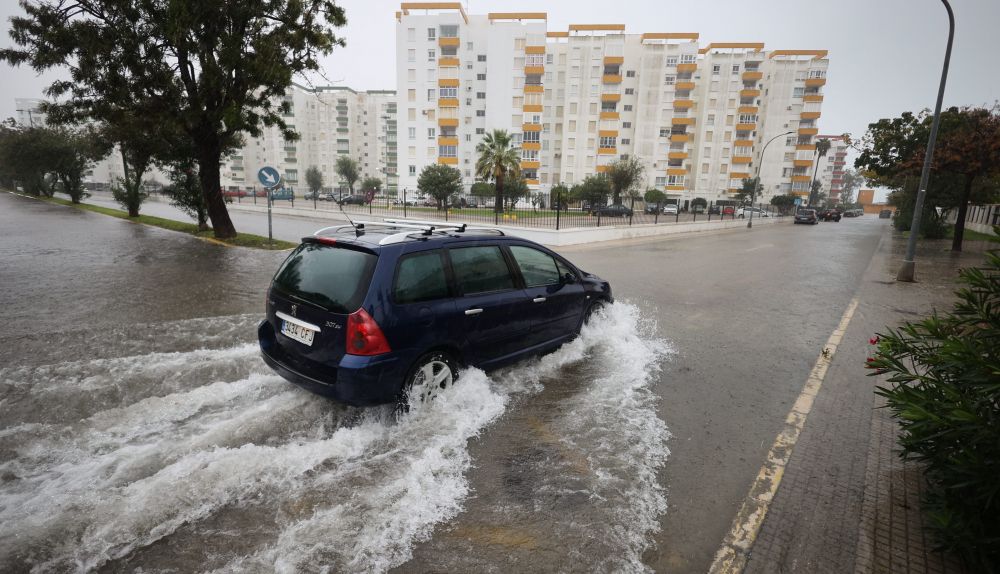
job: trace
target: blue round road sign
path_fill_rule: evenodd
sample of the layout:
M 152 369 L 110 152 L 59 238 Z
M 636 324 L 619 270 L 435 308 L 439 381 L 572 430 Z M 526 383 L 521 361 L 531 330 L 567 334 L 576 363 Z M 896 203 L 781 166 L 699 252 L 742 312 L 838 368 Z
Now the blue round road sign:
M 279 185 L 281 178 L 279 173 L 274 167 L 266 166 L 259 170 L 258 174 L 258 178 L 262 185 L 269 188 L 275 187 Z

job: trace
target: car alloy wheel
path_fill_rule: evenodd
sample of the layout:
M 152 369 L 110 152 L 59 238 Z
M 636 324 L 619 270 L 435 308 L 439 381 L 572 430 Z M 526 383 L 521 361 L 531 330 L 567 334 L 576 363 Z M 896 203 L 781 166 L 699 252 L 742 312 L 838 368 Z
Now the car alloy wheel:
M 455 363 L 448 355 L 442 352 L 434 352 L 423 356 L 416 362 L 407 379 L 404 390 L 406 400 L 414 396 L 421 404 L 434 400 L 443 390 L 452 385 L 457 378 L 457 371 Z

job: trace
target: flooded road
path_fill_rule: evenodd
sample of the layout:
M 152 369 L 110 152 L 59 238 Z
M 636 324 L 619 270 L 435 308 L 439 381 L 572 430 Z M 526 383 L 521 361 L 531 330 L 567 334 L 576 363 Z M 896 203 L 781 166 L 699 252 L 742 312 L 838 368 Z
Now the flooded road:
M 668 427 L 657 415 L 657 397 L 649 390 L 672 351 L 653 322 L 627 301 L 612 306 L 573 342 L 547 356 L 490 374 L 468 369 L 440 399 L 398 417 L 391 408 L 359 409 L 344 407 L 294 387 L 272 373 L 260 360 L 254 335 L 268 279 L 283 255 L 223 247 L 176 234 L 0 193 L 0 224 L 10 234 L 0 253 L 5 329 L 0 366 L 0 571 L 208 571 L 233 572 L 497 570 L 640 571 L 666 505 L 666 493 L 656 478 L 668 457 Z M 500 464 L 490 454 L 505 453 Z

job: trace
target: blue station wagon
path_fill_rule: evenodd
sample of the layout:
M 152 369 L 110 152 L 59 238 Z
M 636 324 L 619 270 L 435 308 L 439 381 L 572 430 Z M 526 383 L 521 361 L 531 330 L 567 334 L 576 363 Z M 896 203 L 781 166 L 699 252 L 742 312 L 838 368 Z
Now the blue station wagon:
M 266 316 L 257 329 L 263 360 L 286 380 L 355 407 L 405 401 L 414 393 L 426 401 L 454 382 L 458 367 L 468 364 L 488 371 L 554 349 L 577 336 L 585 320 L 598 306 L 614 301 L 608 282 L 582 271 L 557 254 L 532 241 L 504 235 L 501 231 L 440 223 L 387 220 L 381 223 L 363 222 L 323 229 L 304 239 L 276 272 L 267 295 Z

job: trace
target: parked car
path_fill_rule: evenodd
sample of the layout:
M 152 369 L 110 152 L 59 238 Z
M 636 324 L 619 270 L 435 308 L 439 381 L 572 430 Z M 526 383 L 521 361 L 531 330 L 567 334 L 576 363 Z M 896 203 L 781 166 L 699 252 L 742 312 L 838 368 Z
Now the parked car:
M 366 196 L 363 194 L 354 194 L 343 197 L 340 201 L 340 205 L 363 205 L 367 203 Z
M 223 190 L 222 193 L 223 197 L 227 197 L 231 198 L 236 197 L 242 198 L 247 196 L 246 191 L 242 190 Z
M 307 200 L 320 199 L 324 199 L 320 192 L 314 192 L 310 191 L 303 194 L 303 199 Z
M 846 210 L 843 214 L 843 217 L 859 217 L 863 215 L 863 210 L 859 209 L 854 209 L 850 210 Z
M 794 219 L 795 224 L 805 223 L 812 224 L 816 224 L 819 222 L 816 211 L 813 209 L 801 209 L 796 212 Z
M 880 211 L 878 215 L 879 219 L 887 219 L 891 218 L 893 214 L 892 210 L 888 209 L 884 209 Z
M 691 209 L 692 213 L 698 214 L 705 213 L 706 209 L 706 206 L 699 204 L 692 204 Z
M 717 215 L 721 214 L 721 210 L 720 206 L 716 205 L 713 205 L 708 208 L 708 214 L 711 215 Z
M 430 398 L 454 382 L 460 365 L 490 370 L 557 348 L 575 337 L 588 317 L 601 305 L 613 302 L 610 283 L 586 272 L 539 244 L 493 231 L 465 231 L 464 227 L 401 225 L 367 226 L 361 235 L 350 226 L 323 229 L 302 241 L 276 272 L 266 295 L 266 318 L 258 325 L 258 339 L 264 362 L 288 381 L 346 404 L 361 406 Z
M 466 207 L 471 208 L 477 208 L 479 207 L 479 203 L 478 199 L 470 198 L 466 200 Z
M 420 201 L 418 205 L 426 207 L 438 207 L 438 202 L 435 198 L 431 197 L 432 198 L 427 198 Z
M 752 212 L 754 218 L 770 217 L 770 215 L 764 210 L 760 208 L 752 207 L 741 207 L 735 213 L 736 217 L 741 218 L 749 218 Z
M 732 216 L 735 215 L 735 208 L 732 206 L 724 206 L 722 209 L 722 215 L 728 215 Z
M 597 215 L 604 217 L 633 217 L 633 210 L 621 204 L 615 204 L 613 205 L 597 206 L 592 210 L 591 214 L 596 216 Z
M 290 189 L 284 188 L 279 189 L 271 191 L 271 201 L 282 200 L 295 200 L 294 192 Z
M 644 208 L 644 214 L 653 214 L 662 213 L 662 208 L 659 204 L 655 203 L 648 203 Z
M 819 217 L 821 220 L 829 222 L 829 221 L 838 222 L 840 221 L 842 215 L 840 211 L 835 209 L 826 209 L 819 213 Z
M 668 215 L 678 215 L 678 206 L 675 204 L 668 204 L 663 207 L 663 214 Z

